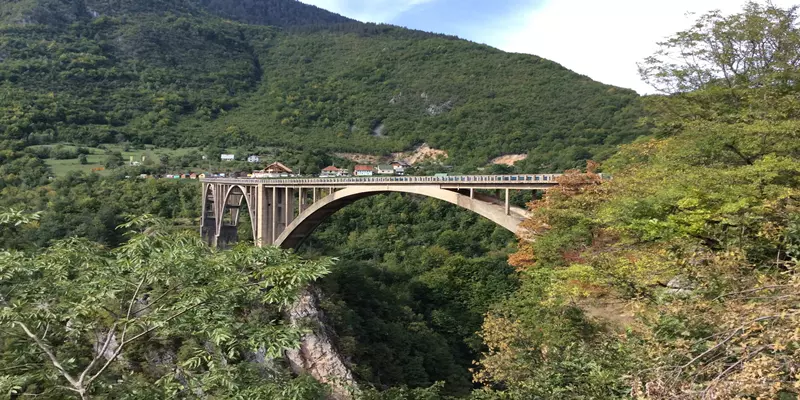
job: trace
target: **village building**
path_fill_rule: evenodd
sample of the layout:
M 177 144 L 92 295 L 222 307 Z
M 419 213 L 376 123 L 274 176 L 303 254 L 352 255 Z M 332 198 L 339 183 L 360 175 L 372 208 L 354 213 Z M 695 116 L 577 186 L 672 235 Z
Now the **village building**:
M 406 170 L 411 167 L 410 166 L 407 162 L 397 161 L 392 163 L 392 168 L 393 168 L 396 175 L 404 175 Z
M 255 163 L 266 162 L 269 156 L 261 155 L 252 155 L 248 156 L 247 161 L 250 163 Z
M 345 169 L 341 169 L 334 166 L 325 167 L 321 172 L 319 176 L 321 178 L 344 177 L 349 176 L 349 171 Z
M 255 178 L 274 178 L 289 177 L 294 173 L 291 169 L 279 162 L 275 162 L 266 167 L 264 170 L 258 171 L 254 171 L 252 175 Z
M 374 168 L 370 165 L 356 165 L 354 169 L 354 175 L 357 176 L 361 177 L 366 176 L 373 176 L 374 170 Z
M 392 165 L 385 164 L 383 165 L 378 165 L 376 169 L 377 174 L 382 175 L 393 175 L 395 174 L 395 170 L 392 166 Z
M 224 161 L 234 161 L 235 159 L 235 155 L 233 154 L 222 154 L 221 156 L 221 160 Z

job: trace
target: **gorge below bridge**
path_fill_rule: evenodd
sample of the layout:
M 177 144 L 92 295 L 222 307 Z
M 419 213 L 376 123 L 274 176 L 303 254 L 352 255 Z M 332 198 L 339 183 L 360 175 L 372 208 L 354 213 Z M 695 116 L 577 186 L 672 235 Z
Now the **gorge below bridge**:
M 253 238 L 257 246 L 276 246 L 287 249 L 296 248 L 329 216 L 355 201 L 374 195 L 392 193 L 404 193 L 429 197 L 445 201 L 476 213 L 515 233 L 521 222 L 529 216 L 527 210 L 510 205 L 510 191 L 515 190 L 546 190 L 557 185 L 558 174 L 534 175 L 407 176 L 335 178 L 295 178 L 267 179 L 245 178 L 201 178 L 202 185 L 203 207 L 201 225 L 201 235 L 211 246 L 224 247 L 237 241 L 241 207 L 246 207 L 251 222 Z

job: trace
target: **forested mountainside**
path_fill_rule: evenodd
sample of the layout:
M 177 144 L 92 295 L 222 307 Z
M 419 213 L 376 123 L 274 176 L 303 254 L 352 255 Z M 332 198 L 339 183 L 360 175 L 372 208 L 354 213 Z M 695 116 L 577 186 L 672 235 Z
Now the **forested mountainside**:
M 334 15 L 290 0 L 252 3 L 212 1 L 4 1 L 0 2 L 0 86 L 3 92 L 0 105 L 9 111 L 0 116 L 0 133 L 3 139 L 22 140 L 29 144 L 68 142 L 83 144 L 126 142 L 166 147 L 260 145 L 313 149 L 381 153 L 405 150 L 424 142 L 451 152 L 451 163 L 474 169 L 496 156 L 512 153 L 531 153 L 520 168 L 529 171 L 555 171 L 608 156 L 618 144 L 628 142 L 645 131 L 637 125 L 641 112 L 635 92 L 600 84 L 536 56 L 506 53 L 483 45 L 395 27 L 342 22 Z M 282 25 L 286 29 L 234 22 L 226 17 L 247 22 Z
M 357 22 L 340 15 L 294 0 L 247 0 L 241 1 L 219 0 L 78 0 L 10 0 L 4 2 L 0 16 L 4 21 L 12 23 L 26 23 L 55 25 L 74 22 L 83 18 L 104 15 L 130 15 L 134 13 L 162 13 L 169 12 L 199 15 L 214 15 L 252 24 L 276 26 L 299 26 L 341 24 Z

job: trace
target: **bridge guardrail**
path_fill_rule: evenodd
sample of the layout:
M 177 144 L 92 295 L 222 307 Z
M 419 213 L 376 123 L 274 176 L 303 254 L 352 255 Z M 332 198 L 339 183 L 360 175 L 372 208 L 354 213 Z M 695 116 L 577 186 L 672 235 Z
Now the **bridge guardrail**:
M 222 182 L 236 184 L 250 184 L 262 182 L 272 185 L 293 185 L 308 184 L 312 185 L 341 184 L 379 184 L 383 183 L 400 184 L 439 183 L 473 183 L 477 184 L 498 183 L 506 184 L 511 183 L 529 184 L 534 183 L 556 183 L 557 178 L 563 174 L 524 174 L 522 175 L 459 175 L 438 177 L 434 176 L 405 176 L 383 177 L 357 177 L 335 178 L 225 178 L 221 177 L 203 178 L 202 182 Z

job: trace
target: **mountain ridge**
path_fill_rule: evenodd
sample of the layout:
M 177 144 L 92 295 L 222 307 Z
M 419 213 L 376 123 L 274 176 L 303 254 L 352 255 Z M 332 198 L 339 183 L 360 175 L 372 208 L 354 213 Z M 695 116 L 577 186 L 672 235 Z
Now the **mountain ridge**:
M 0 105 L 21 110 L 18 116 L 0 116 L 0 139 L 22 140 L 31 145 L 66 141 L 87 144 L 125 142 L 172 147 L 203 146 L 278 146 L 313 151 L 385 154 L 407 150 L 424 142 L 451 153 L 450 162 L 469 170 L 486 165 L 491 159 L 504 154 L 530 154 L 526 160 L 515 165 L 520 171 L 541 172 L 577 167 L 590 158 L 604 159 L 618 146 L 644 133 L 637 123 L 641 115 L 636 92 L 599 83 L 538 56 L 508 53 L 485 45 L 393 26 L 345 22 L 322 13 L 333 22 L 275 27 L 242 23 L 212 13 L 199 5 L 237 5 L 223 0 L 173 0 L 169 2 L 120 0 L 1 0 L 0 34 L 0 86 L 7 92 Z M 318 9 L 302 7 L 302 12 L 293 11 L 294 0 L 278 0 L 258 4 L 278 4 L 273 19 L 306 23 Z M 27 14 L 46 20 L 58 10 L 69 10 L 47 25 L 9 22 Z
M 113 16 L 143 13 L 172 13 L 192 15 L 200 15 L 204 13 L 237 21 L 243 23 L 283 27 L 292 26 L 341 24 L 359 22 L 312 5 L 306 4 L 296 0 L 242 0 L 238 1 L 220 0 L 170 0 L 166 1 L 154 0 L 25 0 L 17 1 L 7 0 L 0 3 L 6 11 L 0 10 L 0 22 L 30 24 L 61 25 L 74 22 L 83 18 L 96 18 L 102 16 Z

